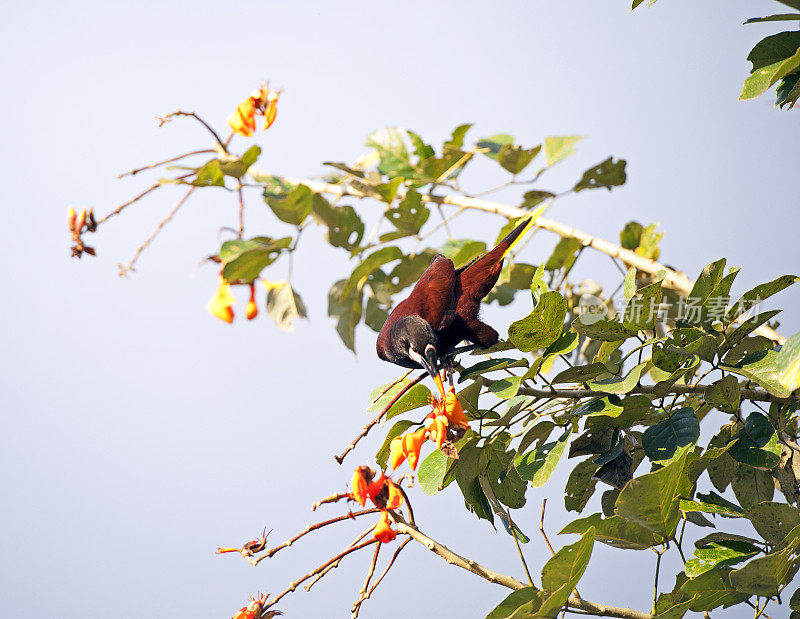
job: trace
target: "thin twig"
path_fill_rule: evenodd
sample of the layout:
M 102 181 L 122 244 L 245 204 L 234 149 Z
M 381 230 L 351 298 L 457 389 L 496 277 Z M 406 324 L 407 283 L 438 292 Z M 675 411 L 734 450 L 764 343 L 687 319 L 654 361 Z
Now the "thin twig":
M 383 545 L 382 543 L 376 545 L 372 560 L 368 569 L 364 584 L 359 592 L 359 599 L 354 603 L 351 614 L 352 619 L 357 619 L 360 609 L 362 603 L 366 600 L 368 587 L 374 573 L 380 550 Z
M 532 578 L 527 565 L 526 561 L 522 552 L 520 544 L 516 534 L 512 526 L 512 537 L 513 537 L 522 563 L 529 583 L 532 588 L 534 586 Z M 513 522 L 510 512 L 510 508 L 506 509 L 509 520 L 509 523 Z
M 344 450 L 341 454 L 333 456 L 340 465 L 348 453 L 353 450 L 359 441 L 366 436 L 373 427 L 380 422 L 389 409 L 412 387 L 421 381 L 427 374 L 423 373 L 405 385 L 379 413 L 375 418 L 364 426 L 361 432 Z
M 409 537 L 402 542 L 396 550 L 382 574 L 380 575 L 369 590 L 366 595 L 366 599 L 368 599 L 389 571 L 393 565 L 396 559 L 405 546 L 413 540 Z
M 130 200 L 124 203 L 97 221 L 96 224 L 98 226 L 105 222 L 112 217 L 119 214 L 123 210 L 157 189 L 164 186 L 162 183 L 156 183 L 151 186 Z M 177 177 L 176 180 L 180 180 L 196 174 L 193 172 Z
M 140 172 L 162 166 L 163 165 L 177 161 L 184 158 L 199 154 L 210 153 L 216 153 L 217 151 L 213 149 L 200 149 L 154 163 L 138 168 L 120 174 L 116 177 L 119 179 L 129 176 L 133 176 Z
M 273 606 L 286 595 L 294 591 L 297 587 L 310 578 L 314 577 L 326 568 L 346 556 L 376 543 L 381 543 L 376 539 L 372 539 L 348 548 L 292 583 L 285 589 L 264 606 L 264 610 Z
M 221 149 L 226 154 L 228 154 L 226 143 L 223 143 L 216 131 L 204 120 L 194 112 L 187 112 L 179 110 L 162 117 L 156 117 L 159 122 L 159 126 L 161 126 L 167 122 L 171 121 L 175 117 L 185 116 L 194 118 L 199 122 L 210 132 Z
M 278 552 L 283 549 L 290 546 L 301 538 L 309 533 L 329 525 L 345 520 L 353 519 L 360 516 L 372 513 L 376 513 L 380 511 L 376 508 L 370 508 L 340 516 L 308 526 L 301 532 L 277 546 L 271 549 L 265 551 L 265 553 L 256 559 L 253 564 L 256 565 L 262 560 L 271 557 Z
M 311 582 L 304 586 L 304 588 L 307 592 L 330 571 L 338 567 L 340 560 L 330 565 L 314 577 L 314 578 Z M 374 525 L 363 532 L 350 543 L 347 547 L 348 548 L 352 547 L 359 543 L 362 539 L 374 531 L 375 525 Z
M 239 181 L 237 190 L 239 207 L 238 210 L 238 218 L 239 222 L 238 227 L 238 237 L 239 239 L 243 238 L 244 228 L 244 208 L 245 208 L 241 181 Z
M 126 266 L 119 265 L 121 277 L 127 276 L 128 271 L 134 271 L 133 267 L 143 251 L 147 248 L 160 232 L 163 227 L 170 221 L 194 191 L 197 188 L 193 186 L 187 192 L 164 219 L 160 222 L 152 233 L 136 251 L 134 255 Z

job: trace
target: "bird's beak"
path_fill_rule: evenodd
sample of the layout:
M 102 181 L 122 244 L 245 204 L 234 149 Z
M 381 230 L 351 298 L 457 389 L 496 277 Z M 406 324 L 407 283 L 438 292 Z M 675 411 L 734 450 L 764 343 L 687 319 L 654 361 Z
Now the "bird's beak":
M 440 391 L 443 398 L 445 397 L 445 392 L 443 382 L 438 370 L 438 358 L 435 347 L 429 343 L 425 350 L 425 368 L 429 373 Z

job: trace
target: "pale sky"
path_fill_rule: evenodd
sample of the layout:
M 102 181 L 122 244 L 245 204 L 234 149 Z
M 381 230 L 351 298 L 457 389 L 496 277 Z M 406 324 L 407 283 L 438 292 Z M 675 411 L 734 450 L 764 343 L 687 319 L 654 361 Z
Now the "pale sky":
M 204 307 L 215 286 L 215 269 L 195 266 L 218 248 L 217 228 L 236 221 L 230 195 L 202 190 L 143 256 L 132 279 L 119 279 L 116 271 L 181 193 L 170 189 L 136 206 L 93 239 L 99 257 L 70 260 L 64 212 L 70 203 L 106 212 L 149 185 L 150 177 L 114 180 L 119 172 L 207 144 L 206 134 L 187 119 L 159 129 L 153 116 L 180 109 L 195 110 L 221 129 L 237 103 L 265 78 L 284 89 L 275 126 L 255 139 L 265 150 L 257 166 L 289 177 L 318 174 L 325 160 L 351 161 L 363 153 L 366 134 L 386 125 L 409 127 L 438 144 L 457 123 L 475 122 L 471 140 L 504 131 L 532 146 L 548 135 L 586 135 L 575 158 L 552 173 L 552 187 L 565 188 L 609 154 L 628 160 L 628 184 L 615 192 L 591 191 L 559 202 L 548 215 L 614 242 L 629 219 L 661 223 L 663 260 L 694 277 L 705 264 L 723 256 L 741 269 L 736 292 L 800 268 L 797 240 L 797 113 L 773 110 L 771 93 L 754 102 L 737 102 L 752 44 L 783 25 L 741 25 L 747 17 L 782 11 L 776 2 L 664 0 L 630 14 L 628 1 L 536 2 L 280 3 L 16 3 L 7 5 L 0 29 L 5 85 L 0 91 L 5 259 L 0 263 L 7 301 L 0 306 L 4 418 L 2 468 L 4 558 L 0 570 L 0 612 L 3 616 L 114 617 L 228 617 L 258 590 L 277 592 L 347 544 L 361 527 L 325 531 L 254 568 L 235 555 L 214 556 L 217 545 L 238 545 L 267 528 L 278 543 L 317 519 L 311 501 L 345 488 L 355 465 L 370 461 L 386 429 L 373 433 L 341 467 L 332 460 L 370 416 L 363 411 L 370 391 L 400 374 L 374 356 L 374 332 L 360 326 L 357 358 L 341 345 L 325 313 L 328 287 L 352 268 L 341 253 L 322 248 L 320 228 L 315 228 L 295 260 L 294 280 L 311 314 L 292 335 L 280 331 L 265 317 L 230 327 L 208 316 Z M 411 545 L 362 612 L 361 617 L 482 617 L 508 593 Z M 435 498 L 411 491 L 418 522 L 432 537 L 498 571 L 524 578 L 512 539 L 466 512 L 455 484 Z M 598 544 L 579 590 L 588 600 L 649 610 L 652 593 L 652 553 L 619 552 Z M 290 617 L 347 617 L 371 557 L 366 553 L 349 558 L 309 593 L 299 590 L 278 606 Z M 576 514 L 565 514 L 561 494 L 568 467 L 562 462 L 546 490 L 529 490 L 528 505 L 514 518 L 533 540 L 523 549 L 536 576 L 549 554 L 537 530 L 542 496 L 548 496 L 548 532 L 557 547 L 576 539 L 555 533 Z M 288 232 L 251 193 L 249 230 L 277 236 Z M 800 330 L 800 287 L 778 296 L 786 336 Z M 477 215 L 456 230 L 492 242 L 501 221 Z M 582 260 L 575 275 L 614 282 L 615 270 L 607 259 Z M 501 331 L 530 309 L 521 295 L 518 305 L 486 311 Z M 557 240 L 542 233 L 522 257 L 532 264 L 546 258 Z M 600 488 L 583 515 L 599 510 Z M 669 552 L 666 565 L 674 574 L 679 560 Z M 329 507 L 320 517 L 339 515 L 344 507 Z M 277 263 L 274 279 L 285 276 L 285 264 Z

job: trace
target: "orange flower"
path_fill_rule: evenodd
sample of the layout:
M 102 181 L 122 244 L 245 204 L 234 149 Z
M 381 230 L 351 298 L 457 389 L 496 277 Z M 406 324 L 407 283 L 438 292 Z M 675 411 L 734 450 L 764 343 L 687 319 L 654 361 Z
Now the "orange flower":
M 390 444 L 390 452 L 389 463 L 393 470 L 397 470 L 406 459 L 406 455 L 403 449 L 403 437 L 401 436 L 393 438 Z
M 392 480 L 387 478 L 386 483 L 388 490 L 388 496 L 385 506 L 387 510 L 393 510 L 399 508 L 402 504 L 404 500 L 403 494 L 398 487 Z
M 412 469 L 416 469 L 421 449 L 424 442 L 426 432 L 425 428 L 421 428 L 412 434 L 406 434 L 403 438 L 403 447 L 405 454 Z
M 450 423 L 468 428 L 469 426 L 460 403 L 456 395 L 453 387 L 451 386 L 446 394 L 444 402 L 444 413 Z
M 397 533 L 391 527 L 391 522 L 387 511 L 381 511 L 381 517 L 373 532 L 373 537 L 383 543 L 388 543 L 395 539 Z
M 256 102 L 252 95 L 239 104 L 234 114 L 229 117 L 228 121 L 233 131 L 246 137 L 251 137 L 255 129 Z
M 250 320 L 254 319 L 258 314 L 258 310 L 257 305 L 255 301 L 255 285 L 251 283 L 250 286 L 250 297 L 247 305 L 246 312 L 247 319 Z
M 220 276 L 218 286 L 214 294 L 207 304 L 208 311 L 213 315 L 228 323 L 232 323 L 234 318 L 233 304 L 235 303 L 235 298 L 230 290 L 230 285 Z
M 428 429 L 429 437 L 437 443 L 439 449 L 447 438 L 448 418 L 442 414 L 437 414 L 439 411 L 435 411 L 428 414 L 425 421 L 425 427 Z
M 368 495 L 369 485 L 364 473 L 364 468 L 371 472 L 371 470 L 363 466 L 355 469 L 352 479 L 352 489 L 350 496 L 355 500 L 364 508 Z
M 277 112 L 277 103 L 280 92 L 276 91 L 268 94 L 266 98 L 266 103 L 264 111 L 265 121 L 263 130 L 267 130 L 274 123 Z
M 71 205 L 68 210 L 68 227 L 71 232 L 75 231 L 75 228 L 77 217 L 75 209 Z
M 369 498 L 375 502 L 375 499 L 382 490 L 387 479 L 386 474 L 382 474 L 377 480 L 373 481 L 368 485 L 367 490 L 367 494 Z
M 231 619 L 256 619 L 262 616 L 263 607 L 268 597 L 268 594 L 258 597 L 260 598 L 250 598 L 250 601 L 247 606 L 241 608 Z
M 274 122 L 277 114 L 277 102 L 280 91 L 270 91 L 268 85 L 264 84 L 259 89 L 252 91 L 248 98 L 239 104 L 234 114 L 229 117 L 228 121 L 233 131 L 246 137 L 251 137 L 255 130 L 255 118 L 256 114 L 265 116 L 264 130 L 268 129 Z

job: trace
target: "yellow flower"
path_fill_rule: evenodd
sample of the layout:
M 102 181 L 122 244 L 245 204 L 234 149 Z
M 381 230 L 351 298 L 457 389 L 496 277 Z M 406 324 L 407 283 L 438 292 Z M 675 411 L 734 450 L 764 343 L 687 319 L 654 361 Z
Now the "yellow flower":
M 235 303 L 235 298 L 230 289 L 230 285 L 220 276 L 218 286 L 214 294 L 207 304 L 208 311 L 213 315 L 228 323 L 232 323 L 234 318 L 233 304 Z

